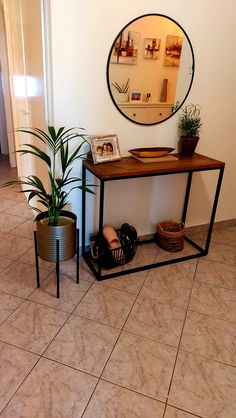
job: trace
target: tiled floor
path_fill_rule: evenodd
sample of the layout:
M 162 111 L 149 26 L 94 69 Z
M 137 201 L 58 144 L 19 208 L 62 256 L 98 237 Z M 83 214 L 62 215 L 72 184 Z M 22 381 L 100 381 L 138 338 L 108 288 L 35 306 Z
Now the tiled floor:
M 62 265 L 61 298 L 56 300 L 54 265 L 42 261 L 40 266 L 42 285 L 40 289 L 36 289 L 32 232 L 33 227 L 32 216 L 22 195 L 13 188 L 0 190 L 0 417 L 9 418 L 126 418 L 236 418 L 236 225 L 214 230 L 210 252 L 207 257 L 97 283 L 81 259 L 81 284 L 75 284 L 74 259 Z M 0 158 L 0 183 L 15 175 Z M 148 256 L 164 258 L 163 252 L 154 247 Z

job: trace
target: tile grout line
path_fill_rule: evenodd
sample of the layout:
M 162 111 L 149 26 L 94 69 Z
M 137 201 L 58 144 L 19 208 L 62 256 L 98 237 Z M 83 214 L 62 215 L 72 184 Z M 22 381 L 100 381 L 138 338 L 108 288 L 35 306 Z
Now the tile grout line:
M 146 276 L 140 288 L 138 293 L 137 293 L 133 303 L 121 329 L 119 333 L 112 349 L 109 356 L 108 357 L 98 379 L 98 381 L 89 399 L 81 416 L 81 418 L 83 418 L 85 412 L 90 402 L 97 387 L 101 380 L 103 380 L 102 375 L 108 363 L 121 335 L 125 325 L 132 311 L 134 306 L 143 287 L 145 283 L 148 276 L 149 272 L 147 272 Z M 127 389 L 127 388 L 123 386 L 119 386 L 125 389 Z M 127 390 L 131 390 L 132 392 L 132 388 Z M 146 396 L 144 395 L 140 394 L 143 396 Z M 108 382 L 111 383 L 113 382 Z
M 11 402 L 12 398 L 16 395 L 18 391 L 21 387 L 30 374 L 34 369 L 39 362 L 41 358 L 42 357 L 39 357 L 35 364 L 33 366 L 29 371 L 25 377 L 22 381 L 21 383 L 10 398 L 4 406 L 2 410 L 0 412 L 0 417 L 4 411 L 7 407 L 10 402 Z M 29 352 L 30 353 L 35 355 L 35 353 Z M 17 348 L 19 348 L 18 346 Z M 25 351 L 27 351 L 26 349 Z
M 235 289 L 227 287 L 221 286 L 220 285 L 212 284 L 206 281 L 201 281 L 198 279 L 196 279 L 196 281 L 197 283 L 206 284 L 206 285 L 222 289 L 229 291 L 236 292 L 236 287 Z M 236 267 L 236 266 L 232 266 L 232 267 Z M 216 263 L 215 261 L 212 262 Z
M 108 362 L 116 346 L 122 332 L 123 330 L 124 332 L 124 327 L 131 313 L 139 295 L 140 295 L 141 290 L 143 287 L 147 279 L 148 275 L 148 273 L 138 293 L 123 325 L 121 329 L 118 337 L 111 352 L 107 361 L 104 367 L 103 368 L 99 378 L 96 386 L 84 410 L 83 415 L 89 403 L 98 384 L 101 380 L 107 381 L 105 379 L 101 377 Z M 62 325 L 57 333 L 44 351 L 42 355 L 40 357 L 37 362 L 30 371 L 24 380 L 25 382 L 25 380 L 31 372 L 41 358 L 48 358 L 43 356 L 44 352 L 46 351 L 48 347 L 53 341 L 56 337 L 60 331 L 67 322 L 72 315 L 76 315 L 73 313 L 79 304 L 83 299 L 87 293 L 91 288 L 95 282 L 94 281 L 84 294 L 83 296 L 77 304 L 63 325 Z M 176 359 L 172 376 L 171 380 L 167 397 L 167 400 L 170 391 L 174 373 L 175 368 L 178 355 L 180 347 L 184 327 L 186 320 L 187 314 L 189 309 L 189 301 L 186 310 L 182 331 L 180 336 L 179 343 L 177 348 L 177 352 Z M 193 281 L 192 288 L 190 293 L 189 300 L 190 301 L 191 296 L 193 287 L 195 281 L 196 271 L 198 263 L 196 265 Z M 125 390 L 127 390 L 140 394 L 140 393 L 141 392 L 136 392 L 123 386 L 120 387 L 127 389 Z M 63 363 L 58 362 L 58 363 L 68 367 L 74 368 Z M 28 297 L 36 290 L 33 290 L 30 295 L 26 298 L 23 300 L 28 300 Z M 48 276 L 53 272 L 49 272 L 49 273 L 45 279 L 49 277 Z M 13 260 L 11 264 L 16 261 L 19 259 L 15 259 L 17 260 Z M 81 372 L 91 375 L 90 373 L 87 373 L 83 371 Z M 23 383 L 23 382 L 22 383 L 16 391 L 15 394 Z M 150 397 L 147 395 L 141 394 L 143 396 Z M 82 371 L 80 370 L 75 368 L 75 370 Z M 22 305 L 21 303 L 16 309 L 20 306 Z M 155 398 L 150 398 L 155 400 L 157 401 Z M 166 406 L 167 406 L 167 401 L 165 402 Z M 164 414 L 165 414 L 166 409 L 165 407 Z M 44 306 L 48 306 L 49 305 L 45 305 L 41 304 Z M 215 262 L 215 259 L 211 261 Z M 98 321 L 93 320 L 97 323 Z M 217 360 L 212 359 L 216 362 Z M 125 291 L 124 291 L 126 293 L 130 293 Z M 58 309 L 53 307 L 52 307 L 54 309 Z M 16 347 L 20 349 L 22 348 L 18 347 Z M 199 354 L 194 353 L 194 354 L 199 355 Z M 50 359 L 52 361 L 56 361 L 51 359 Z M 158 401 L 163 403 L 163 401 Z M 227 263 L 223 263 L 221 264 L 225 264 Z M 114 328 L 116 327 L 110 326 Z M 182 351 L 186 351 L 188 350 L 184 350 Z M 117 384 L 117 386 L 121 386 L 119 385 Z M 33 352 L 28 351 L 31 353 Z M 23 223 L 26 221 L 22 222 Z M 136 335 L 138 334 L 133 334 Z
M 168 404 L 167 406 L 169 406 L 179 411 L 184 412 L 184 413 L 189 415 L 189 414 L 194 417 L 199 418 L 206 418 L 206 417 L 198 415 L 196 415 L 196 414 L 183 409 L 175 406 L 175 405 Z M 165 418 L 165 416 L 162 417 Z M 166 409 L 165 412 L 166 414 Z
M 177 362 L 178 357 L 184 328 L 185 325 L 188 312 L 188 308 L 192 294 L 194 284 L 195 280 L 195 277 L 199 261 L 199 257 L 197 260 L 194 273 L 193 275 L 191 291 L 190 292 L 188 302 L 186 306 L 186 310 L 185 315 L 183 322 L 182 329 L 180 334 L 179 341 L 177 348 L 176 355 L 173 367 L 173 369 L 170 381 L 169 386 L 167 393 L 166 398 L 164 413 L 163 417 L 165 416 L 166 410 L 167 409 L 170 392 L 173 380 Z
M 19 349 L 23 349 L 23 350 L 39 357 L 37 361 L 26 376 L 21 383 L 17 388 L 14 393 L 6 404 L 0 412 L 0 416 L 5 409 L 12 399 L 14 397 L 21 387 L 30 374 L 31 373 L 42 358 L 45 358 L 51 361 L 55 361 L 51 359 L 44 356 L 44 354 L 47 349 L 56 337 L 65 324 L 67 323 L 72 314 L 73 313 L 71 313 L 59 329 L 57 333 L 55 334 L 53 338 L 48 344 L 44 351 L 40 355 L 31 351 L 12 344 L 10 344 L 4 341 L 1 342 L 3 342 Z M 57 362 L 58 363 L 66 367 L 68 367 L 73 368 L 63 363 Z M 76 370 L 85 373 L 91 376 L 94 376 L 90 374 L 77 369 L 73 369 Z M 89 288 L 88 288 L 83 297 L 84 297 L 92 285 L 93 284 L 93 282 Z M 27 299 L 25 299 L 20 306 L 24 303 Z M 74 308 L 75 310 L 78 304 L 77 304 L 75 308 Z

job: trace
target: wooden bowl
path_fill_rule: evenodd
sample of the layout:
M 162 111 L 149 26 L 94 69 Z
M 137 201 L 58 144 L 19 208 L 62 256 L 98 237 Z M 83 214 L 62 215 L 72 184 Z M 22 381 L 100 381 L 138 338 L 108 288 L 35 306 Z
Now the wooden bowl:
M 166 147 L 145 147 L 143 148 L 138 148 L 129 150 L 130 153 L 138 157 L 146 158 L 161 157 L 167 155 L 174 150 L 174 148 Z

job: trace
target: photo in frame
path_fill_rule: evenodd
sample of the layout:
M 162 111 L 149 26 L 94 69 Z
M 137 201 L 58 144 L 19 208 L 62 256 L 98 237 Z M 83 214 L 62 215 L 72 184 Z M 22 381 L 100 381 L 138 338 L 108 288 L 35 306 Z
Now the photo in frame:
M 142 100 L 142 92 L 137 90 L 133 90 L 135 91 L 131 91 L 129 97 L 129 101 L 132 102 L 141 102 Z
M 119 146 L 118 137 L 115 133 L 110 135 L 103 135 L 95 136 L 97 135 L 90 136 L 91 148 L 93 160 L 94 164 L 114 161 L 116 160 L 120 160 L 121 158 L 120 150 Z
M 172 66 L 179 67 L 180 60 L 182 48 L 183 38 L 180 36 L 171 35 L 167 35 L 166 43 L 165 56 L 164 65 L 167 66 Z
M 158 57 L 160 49 L 160 44 L 161 40 L 156 38 L 145 38 L 144 41 L 144 59 L 156 60 Z

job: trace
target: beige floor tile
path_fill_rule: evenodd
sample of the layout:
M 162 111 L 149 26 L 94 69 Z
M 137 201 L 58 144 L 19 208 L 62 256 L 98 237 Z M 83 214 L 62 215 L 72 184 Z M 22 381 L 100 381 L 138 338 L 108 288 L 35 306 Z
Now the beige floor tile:
M 200 259 L 198 263 L 195 279 L 198 281 L 225 288 L 236 290 L 236 266 L 232 266 L 220 263 L 206 259 Z
M 0 218 L 0 231 L 4 233 L 6 233 L 10 232 L 16 227 L 24 222 L 24 218 L 18 216 L 12 215 L 2 212 Z
M 193 352 L 228 364 L 236 367 L 236 328 L 234 323 L 224 321 L 206 315 L 193 312 L 188 312 L 181 342 L 181 348 L 185 350 Z
M 10 295 L 6 293 L 0 292 L 0 325 L 24 300 L 14 296 Z
M 98 385 L 86 410 L 83 416 L 85 418 L 133 418 L 142 418 L 146 417 L 151 418 L 163 418 L 164 404 L 154 400 L 109 383 L 101 380 Z
M 228 227 L 216 229 L 213 231 L 211 241 L 214 242 L 221 244 L 224 244 L 236 247 L 236 226 L 231 226 L 229 227 Z
M 36 225 L 35 224 L 31 219 L 27 220 L 24 219 L 23 223 L 17 227 L 12 230 L 11 233 L 15 235 L 29 239 L 34 239 L 34 230 L 36 229 Z
M 25 418 L 40 418 L 44 417 L 51 418 L 68 418 L 81 417 L 87 403 L 93 391 L 97 381 L 98 380 L 94 377 L 58 364 L 46 359 L 41 359 L 34 369 L 27 378 L 2 414 L 2 418 L 24 417 Z
M 21 256 L 32 247 L 32 241 L 24 238 L 19 238 L 19 236 L 16 240 L 16 236 L 10 233 L 6 234 L 0 232 L 0 257 L 9 259 L 14 260 L 18 259 Z
M 109 287 L 116 288 L 116 289 L 136 294 L 138 294 L 147 276 L 148 272 L 144 271 L 145 272 L 140 272 L 129 274 L 130 275 L 121 276 L 111 279 L 98 282 L 98 284 Z
M 185 241 L 184 243 L 184 247 L 182 251 L 174 252 L 169 252 L 162 249 L 161 248 L 156 258 L 155 262 L 166 261 L 164 260 L 174 259 L 191 255 L 195 254 L 199 251 L 195 249 L 195 248 Z M 196 243 L 200 244 L 199 242 Z
M 42 283 L 40 288 L 35 290 L 29 297 L 30 300 L 68 312 L 72 312 L 73 310 L 89 288 L 90 284 L 89 282 L 82 280 L 81 279 L 79 284 L 76 283 L 76 280 L 68 276 L 60 275 L 60 298 L 55 297 L 57 293 L 56 286 L 56 273 L 51 273 L 47 279 Z
M 24 348 L 38 354 L 42 354 L 68 317 L 67 313 L 38 304 L 29 301 L 25 301 L 0 327 L 0 340 L 13 344 L 19 347 Z
M 190 309 L 197 312 L 209 315 L 214 316 L 223 320 L 228 320 L 236 323 L 236 292 L 231 290 L 226 289 L 198 282 L 195 282 L 194 285 L 190 301 L 189 308 Z
M 9 260 L 5 258 L 0 257 L 0 272 L 2 271 L 10 265 L 13 261 L 14 260 Z
M 31 240 L 31 248 L 26 252 L 19 258 L 19 261 L 25 264 L 32 265 L 30 266 L 35 266 L 35 250 Z M 42 259 L 38 258 L 39 262 L 39 267 L 41 272 L 41 269 L 47 270 L 53 272 L 51 271 L 55 270 L 55 263 L 46 261 Z M 60 269 L 60 270 L 62 274 L 62 269 Z
M 76 277 L 76 256 L 72 258 L 66 261 L 65 261 L 60 264 L 60 269 L 61 273 L 72 277 Z M 80 272 L 80 278 L 81 276 L 81 270 Z M 82 265 L 78 266 L 81 267 L 81 266 Z
M 165 413 L 164 418 L 197 418 L 196 415 L 193 415 L 183 411 L 177 409 L 169 406 L 168 405 Z
M 4 407 L 18 388 L 22 382 L 38 360 L 38 356 L 34 354 L 28 352 L 1 342 L 0 343 L 0 356 L 1 360 L 0 365 L 0 413 Z M 18 410 L 16 415 L 12 415 L 12 417 L 16 418 L 20 411 Z
M 13 215 L 17 215 L 23 218 L 28 219 L 35 219 L 33 211 L 27 202 L 19 202 L 18 204 L 6 210 L 5 213 Z
M 158 268 L 149 272 L 146 280 L 142 289 L 141 290 L 140 295 L 167 304 L 171 306 L 186 307 L 188 302 L 193 281 L 195 265 L 195 262 L 185 262 L 187 263 L 182 263 Z
M 185 279 L 186 279 L 191 287 L 194 277 L 196 268 L 197 260 L 191 260 L 183 262 L 169 265 L 161 267 L 151 271 L 148 275 L 148 276 L 157 274 L 157 276 L 165 277 L 167 276 L 175 278 L 180 280 Z
M 167 395 L 176 354 L 176 349 L 149 339 L 137 336 L 126 332 L 122 332 L 102 375 L 104 379 L 119 385 L 138 392 L 142 394 L 150 396 L 158 400 L 165 401 Z
M 89 268 L 87 264 L 81 256 L 79 258 L 79 277 L 84 280 L 88 281 L 92 284 L 95 280 L 95 278 L 93 274 Z M 60 269 L 61 273 L 72 277 L 76 277 L 76 256 L 60 264 Z
M 87 293 L 77 307 L 74 312 L 74 313 L 90 319 L 96 320 L 105 324 L 113 326 L 120 328 L 122 327 L 129 313 L 134 302 L 136 296 L 132 294 L 123 292 L 116 289 L 110 288 L 103 286 L 98 285 L 95 283 Z
M 199 245 L 202 246 L 205 234 L 204 227 L 202 231 L 186 231 L 186 236 Z M 187 243 L 186 240 L 185 243 Z
M 124 269 L 134 267 L 136 267 L 149 264 L 154 263 L 158 253 L 159 253 L 159 247 L 154 243 L 148 243 L 150 244 L 146 244 L 139 246 L 137 246 L 137 248 L 135 256 L 130 262 L 123 266 Z
M 37 287 L 36 280 L 36 271 L 35 267 L 16 261 L 11 264 L 10 266 L 0 273 L 0 290 L 5 291 L 16 296 L 27 298 L 33 291 Z M 48 271 L 41 269 L 40 271 L 40 275 L 42 282 L 46 278 L 49 273 Z
M 199 356 L 184 352 L 180 350 L 170 392 L 168 403 L 194 414 L 209 418 L 235 418 L 236 404 L 236 368 L 211 360 Z
M 129 331 L 142 336 L 156 340 L 160 342 L 175 346 L 177 347 L 179 340 L 185 315 L 185 309 L 170 306 L 148 299 L 142 297 L 138 297 L 124 327 L 125 330 Z
M 217 242 L 212 242 L 210 246 L 209 251 L 207 258 L 209 260 L 215 261 L 235 266 L 236 264 L 236 248 L 233 246 L 226 245 L 222 243 L 223 244 L 215 243 Z
M 25 194 L 20 192 L 19 190 L 20 189 L 15 186 L 14 187 L 4 188 L 5 189 L 0 189 L 0 199 L 9 199 L 15 201 L 16 203 L 20 203 L 22 202 L 26 203 L 26 199 Z
M 80 258 L 79 263 L 80 274 L 80 278 L 81 278 L 90 282 L 91 283 L 93 283 L 95 281 L 95 277 L 93 273 L 91 271 L 84 259 L 81 256 Z M 62 266 L 62 272 L 64 267 L 65 266 Z M 66 271 L 65 272 L 66 274 Z
M 13 200 L 5 198 L 4 197 L 0 195 L 0 212 L 3 212 L 13 206 L 16 205 L 16 202 Z
M 103 368 L 109 356 L 119 334 L 117 329 L 73 315 L 64 326 L 44 354 L 47 357 L 97 376 L 101 374 Z
M 102 269 L 102 274 L 106 274 L 110 273 L 123 271 L 129 269 L 151 264 L 155 262 L 157 255 L 159 251 L 159 247 L 154 243 L 148 243 L 144 245 L 137 246 L 137 250 L 135 255 L 133 259 L 127 263 L 123 265 L 107 270 L 108 269 Z

